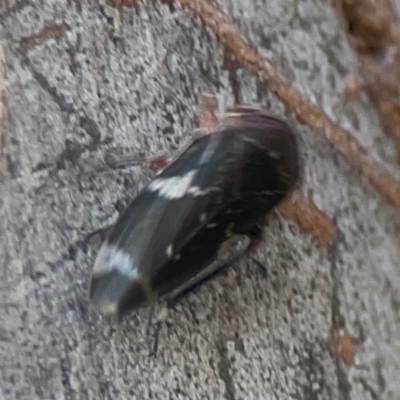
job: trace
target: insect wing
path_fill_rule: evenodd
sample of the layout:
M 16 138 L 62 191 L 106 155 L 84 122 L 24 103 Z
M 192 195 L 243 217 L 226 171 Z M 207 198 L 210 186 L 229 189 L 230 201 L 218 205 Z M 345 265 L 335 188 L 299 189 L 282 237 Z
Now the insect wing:
M 107 242 L 103 245 L 95 265 L 91 291 L 92 301 L 98 304 L 103 312 L 110 313 L 126 311 L 154 298 L 170 293 L 198 274 L 218 257 L 226 243 L 235 235 L 247 235 L 256 227 L 263 215 L 279 203 L 291 190 L 298 178 L 299 166 L 296 140 L 290 129 L 284 122 L 257 109 L 241 106 L 229 111 L 222 121 L 217 132 L 197 140 L 169 166 L 129 205 L 112 230 Z
M 218 171 L 221 164 L 228 161 L 231 156 L 235 162 L 229 162 L 229 170 L 225 170 L 226 174 L 226 187 L 236 186 L 235 195 L 228 204 L 202 227 L 197 233 L 181 250 L 178 257 L 172 258 L 153 279 L 153 286 L 161 296 L 169 293 L 197 275 L 202 276 L 202 270 L 218 260 L 239 235 L 249 235 L 261 225 L 264 215 L 289 194 L 299 177 L 299 163 L 296 139 L 287 125 L 277 118 L 246 108 L 242 113 L 228 114 L 221 127 L 222 131 L 215 134 L 220 136 L 221 147 L 226 150 L 222 158 L 217 157 L 223 152 L 218 152 L 209 161 L 209 166 L 213 165 L 213 170 Z
M 196 141 L 139 194 L 122 214 L 113 228 L 107 241 L 102 247 L 95 263 L 91 285 L 91 300 L 104 314 L 113 314 L 119 312 L 121 298 L 128 296 L 130 305 L 138 305 L 149 300 L 155 295 L 152 286 L 152 280 L 174 255 L 201 230 L 208 220 L 221 211 L 234 197 L 237 188 L 227 184 L 225 172 L 230 169 L 229 163 L 225 163 L 218 171 L 211 169 L 209 163 L 220 144 L 220 135 L 209 135 Z M 217 158 L 224 158 L 222 153 Z

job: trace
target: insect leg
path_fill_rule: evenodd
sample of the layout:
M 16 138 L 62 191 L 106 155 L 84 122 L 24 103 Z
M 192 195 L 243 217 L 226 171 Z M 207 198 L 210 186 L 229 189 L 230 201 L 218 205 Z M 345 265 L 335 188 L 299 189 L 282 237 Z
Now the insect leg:
M 167 298 L 167 303 L 170 308 L 174 307 L 179 301 L 189 294 L 193 292 L 202 285 L 222 273 L 235 262 L 242 255 L 239 255 L 234 258 L 224 263 L 215 270 L 208 275 L 202 277 L 198 280 L 194 280 L 192 284 L 175 294 L 175 293 L 170 297 Z
M 168 317 L 170 306 L 167 301 L 163 306 L 159 313 L 156 324 L 154 332 L 154 336 L 153 347 L 149 354 L 149 357 L 155 357 L 158 351 L 159 336 L 163 323 L 165 323 Z M 151 313 L 151 320 L 154 309 L 154 307 L 153 306 Z

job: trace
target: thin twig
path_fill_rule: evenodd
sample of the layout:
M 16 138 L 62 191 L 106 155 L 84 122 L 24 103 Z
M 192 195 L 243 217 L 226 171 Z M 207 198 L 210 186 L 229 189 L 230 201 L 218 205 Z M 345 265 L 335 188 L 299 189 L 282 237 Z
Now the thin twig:
M 303 231 L 312 235 L 320 244 L 329 246 L 333 244 L 336 237 L 334 223 L 329 217 L 314 204 L 312 200 L 304 196 L 302 192 L 296 189 L 289 198 L 282 203 L 278 208 L 279 212 L 284 218 L 289 219 L 296 223 Z

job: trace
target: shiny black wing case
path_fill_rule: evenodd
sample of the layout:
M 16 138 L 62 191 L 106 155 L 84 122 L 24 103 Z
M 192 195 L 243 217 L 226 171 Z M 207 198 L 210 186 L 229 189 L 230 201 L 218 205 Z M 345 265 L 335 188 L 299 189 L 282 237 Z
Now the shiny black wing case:
M 299 178 L 299 158 L 296 138 L 285 122 L 254 107 L 239 106 L 227 111 L 215 132 L 196 140 L 171 164 L 164 169 L 132 202 L 120 217 L 100 251 L 96 261 L 92 278 L 90 295 L 92 303 L 105 314 L 121 314 L 150 301 L 174 292 L 197 275 L 218 258 L 220 253 L 233 236 L 251 234 L 266 213 L 274 208 L 293 188 Z

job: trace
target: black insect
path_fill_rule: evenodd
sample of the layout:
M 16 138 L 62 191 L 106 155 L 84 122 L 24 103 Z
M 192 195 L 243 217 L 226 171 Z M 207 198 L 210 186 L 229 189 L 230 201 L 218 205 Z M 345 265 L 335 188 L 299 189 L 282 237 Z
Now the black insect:
M 95 263 L 90 292 L 91 301 L 104 314 L 123 314 L 141 305 L 163 297 L 177 296 L 188 286 L 188 282 L 195 282 L 208 273 L 208 267 L 220 259 L 236 238 L 251 235 L 262 223 L 264 215 L 271 210 L 290 193 L 299 177 L 299 157 L 296 138 L 285 122 L 257 108 L 246 106 L 237 106 L 226 113 L 213 133 L 194 140 L 188 148 L 156 177 L 132 202 L 120 217 L 100 251 Z

